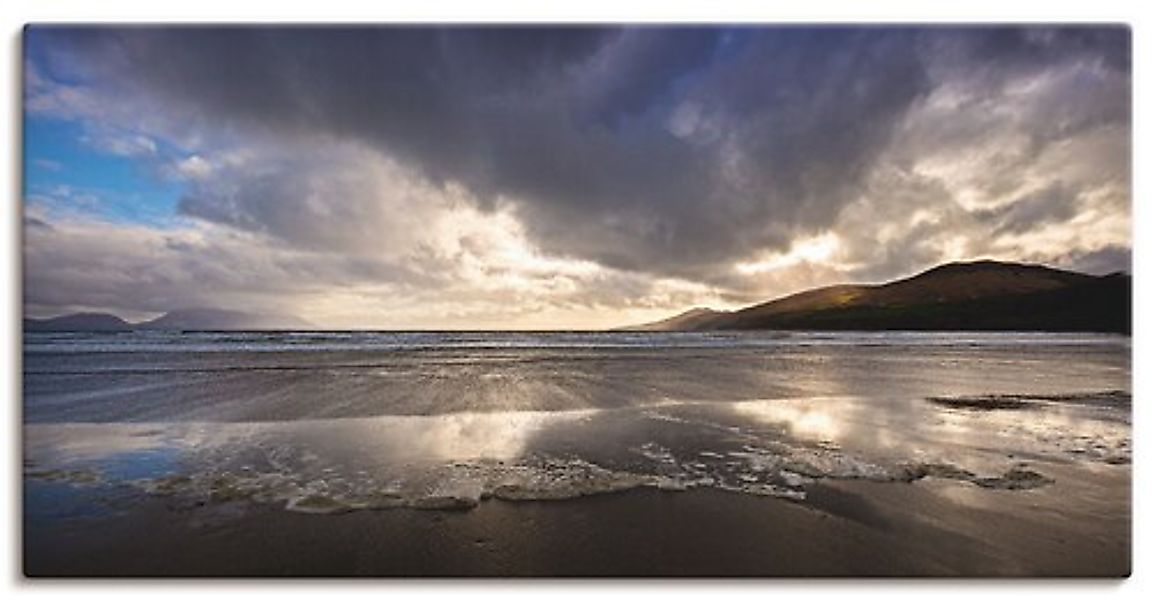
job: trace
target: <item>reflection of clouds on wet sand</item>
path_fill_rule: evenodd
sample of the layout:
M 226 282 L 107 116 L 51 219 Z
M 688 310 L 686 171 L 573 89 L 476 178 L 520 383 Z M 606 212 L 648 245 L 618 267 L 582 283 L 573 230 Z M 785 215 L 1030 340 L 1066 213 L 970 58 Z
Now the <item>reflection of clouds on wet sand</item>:
M 156 449 L 166 445 L 165 431 L 153 425 L 105 424 L 60 424 L 56 425 L 27 425 L 24 430 L 26 458 L 35 462 L 46 461 L 80 462 L 102 460 L 115 455 Z
M 832 445 L 849 450 L 900 459 L 933 457 L 934 439 L 932 430 L 936 419 L 915 403 L 903 400 L 889 400 L 851 396 L 831 396 L 825 397 L 760 400 L 731 404 L 733 414 L 756 423 L 778 428 L 788 437 L 806 444 Z
M 469 413 L 433 416 L 407 416 L 233 424 L 111 425 L 46 425 L 30 427 L 27 476 L 36 478 L 69 476 L 67 480 L 130 484 L 151 493 L 221 501 L 245 499 L 286 504 L 292 511 L 321 512 L 400 506 L 459 508 L 475 505 L 483 494 L 510 497 L 551 497 L 600 492 L 651 483 L 650 479 L 607 471 L 577 458 L 558 460 L 542 457 L 522 457 L 529 441 L 554 424 L 579 422 L 596 411 Z
M 130 482 L 150 492 L 285 503 L 290 509 L 320 512 L 390 506 L 469 507 L 486 497 L 517 499 L 559 498 L 643 486 L 676 489 L 703 487 L 805 500 L 806 487 L 821 479 L 860 479 L 896 483 L 936 478 L 984 488 L 1021 489 L 1050 485 L 1053 480 L 1030 469 L 1022 460 L 1128 462 L 1130 424 L 1111 407 L 1046 404 L 1030 411 L 972 411 L 951 409 L 927 401 L 851 396 L 832 396 L 720 403 L 670 400 L 628 408 L 552 411 L 465 412 L 427 416 L 397 416 L 238 423 L 111 424 L 30 425 L 27 429 L 27 455 L 38 470 L 90 469 L 110 481 Z
M 522 454 L 529 440 L 551 425 L 576 421 L 594 414 L 594 410 L 548 412 L 534 411 L 480 413 L 458 413 L 434 416 L 405 416 L 306 422 L 303 426 L 292 424 L 292 428 L 300 428 L 307 437 L 317 439 L 318 445 L 368 455 L 376 454 L 380 460 L 442 461 L 492 459 L 512 459 Z
M 111 424 L 65 424 L 29 426 L 26 431 L 27 454 L 30 461 L 63 465 L 116 460 L 119 455 L 129 459 L 143 451 L 165 449 L 186 454 L 191 459 L 210 457 L 217 463 L 255 448 L 291 447 L 306 450 L 311 455 L 327 456 L 365 466 L 383 466 L 402 463 L 432 463 L 475 460 L 508 460 L 520 456 L 530 440 L 552 424 L 579 421 L 597 411 L 466 413 L 432 416 L 402 416 L 282 422 L 276 423 L 137 425 Z
M 1064 406 L 1050 403 L 1029 411 L 985 411 L 943 410 L 937 428 L 943 437 L 973 446 L 985 446 L 1026 454 L 1049 456 L 1064 459 L 1083 459 L 1114 464 L 1129 463 L 1131 448 L 1131 428 L 1123 411 L 1077 406 Z
M 806 443 L 835 444 L 846 451 L 895 460 L 947 461 L 978 469 L 1002 464 L 1015 457 L 1036 457 L 1063 461 L 1084 460 L 1117 464 L 1130 462 L 1130 433 L 1128 406 L 1108 406 L 1037 402 L 1028 410 L 971 410 L 948 408 L 932 402 L 844 396 L 740 402 L 731 404 L 733 414 L 756 423 L 772 426 L 796 441 Z
M 803 400 L 762 400 L 734 403 L 731 408 L 738 414 L 766 424 L 782 427 L 788 435 L 802 439 L 814 441 L 838 441 L 849 424 L 845 412 L 846 404 L 823 398 L 808 398 Z M 841 408 L 840 412 L 834 408 Z

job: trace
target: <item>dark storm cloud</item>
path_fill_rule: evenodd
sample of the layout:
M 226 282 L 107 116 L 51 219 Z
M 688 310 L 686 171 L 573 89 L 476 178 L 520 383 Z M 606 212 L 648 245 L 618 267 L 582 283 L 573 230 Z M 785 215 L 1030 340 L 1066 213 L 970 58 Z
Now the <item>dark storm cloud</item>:
M 868 191 L 866 183 L 914 108 L 936 89 L 958 78 L 980 89 L 991 102 L 1003 97 L 1010 82 L 1084 63 L 1129 72 L 1129 34 L 1120 28 L 611 28 L 589 27 L 477 28 L 320 28 L 96 29 L 34 28 L 28 38 L 49 72 L 119 89 L 125 97 L 148 97 L 175 119 L 220 133 L 262 132 L 349 140 L 390 156 L 436 183 L 460 183 L 489 205 L 498 197 L 511 198 L 530 236 L 545 252 L 594 260 L 604 265 L 713 281 L 734 261 L 760 250 L 786 248 L 794 237 L 831 227 L 845 208 Z M 323 215 L 358 216 L 354 185 L 325 198 L 337 210 L 296 211 L 317 198 L 299 183 L 302 171 L 328 164 L 320 155 L 312 166 L 288 162 L 290 172 L 232 173 L 230 181 L 195 187 L 180 205 L 188 215 L 311 243 L 332 236 L 307 229 L 328 226 Z M 1088 106 L 1076 120 L 1040 109 L 1022 121 L 1037 130 L 1038 149 L 1102 124 L 1129 124 L 1129 102 L 1099 97 L 1076 81 L 1070 84 Z M 1077 189 L 1065 188 L 1060 195 L 1029 197 L 991 217 L 1008 232 L 1066 218 Z M 985 132 L 984 126 L 958 123 L 953 134 L 925 136 L 937 145 L 968 143 L 967 132 Z
M 1046 68 L 1070 59 L 1100 61 L 1108 68 L 1128 72 L 1130 68 L 1130 35 L 1123 26 L 991 26 L 980 28 L 942 28 L 933 35 L 926 36 L 926 43 L 948 60 L 953 59 L 952 66 L 975 70 L 984 70 L 993 76 L 1011 76 Z
M 994 208 L 974 212 L 973 216 L 980 221 L 993 227 L 996 233 L 1022 233 L 1034 228 L 1056 222 L 1061 222 L 1071 219 L 1077 212 L 1077 196 L 1074 191 L 1058 182 L 1045 188 L 1024 196 L 1008 204 Z
M 721 123 L 728 142 L 741 163 L 730 189 L 721 190 L 734 211 L 727 220 L 812 228 L 827 225 L 843 204 L 853 199 L 863 177 L 889 139 L 898 121 L 913 102 L 930 90 L 930 83 L 917 56 L 912 31 L 864 30 L 786 30 L 774 36 L 755 36 L 740 55 L 726 62 L 691 92 L 689 98 L 703 106 L 704 117 Z M 748 242 L 753 248 L 767 241 L 755 233 Z
M 1075 254 L 1063 257 L 1062 264 L 1077 271 L 1100 275 L 1122 272 L 1132 273 L 1132 251 L 1128 246 L 1110 245 L 1098 250 L 1083 254 Z

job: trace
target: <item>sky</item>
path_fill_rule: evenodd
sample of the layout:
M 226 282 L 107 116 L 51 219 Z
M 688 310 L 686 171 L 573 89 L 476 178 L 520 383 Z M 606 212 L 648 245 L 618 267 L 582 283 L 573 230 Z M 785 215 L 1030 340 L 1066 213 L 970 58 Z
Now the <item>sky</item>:
M 29 317 L 95 310 L 140 320 L 177 308 L 206 307 L 294 315 L 326 329 L 597 329 L 660 319 L 695 306 L 736 308 L 825 284 L 890 281 L 946 262 L 984 258 L 1039 263 L 1098 274 L 1131 270 L 1131 73 L 1130 30 L 1116 26 L 876 27 L 745 26 L 295 27 L 29 27 L 24 34 L 24 295 Z

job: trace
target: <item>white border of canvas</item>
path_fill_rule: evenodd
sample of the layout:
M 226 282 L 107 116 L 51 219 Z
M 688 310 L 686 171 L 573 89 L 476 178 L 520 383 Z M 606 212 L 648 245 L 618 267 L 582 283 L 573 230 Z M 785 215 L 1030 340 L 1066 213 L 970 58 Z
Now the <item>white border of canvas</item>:
M 519 0 L 430 0 L 402 3 L 343 0 L 291 4 L 270 0 L 198 0 L 194 2 L 151 2 L 147 0 L 6 0 L 2 5 L 0 79 L 4 84 L 0 130 L 5 206 L 0 212 L 1 282 L 5 282 L 0 368 L 8 438 L 5 448 L 3 537 L 0 565 L 7 591 L 50 598 L 82 594 L 95 600 L 149 597 L 161 592 L 173 600 L 203 596 L 309 598 L 324 593 L 370 596 L 497 597 L 540 595 L 571 599 L 592 594 L 627 597 L 699 598 L 703 593 L 762 598 L 767 593 L 823 598 L 852 595 L 862 599 L 972 596 L 1057 599 L 1093 595 L 1148 597 L 1153 590 L 1150 511 L 1151 459 L 1148 431 L 1152 411 L 1143 405 L 1150 397 L 1152 373 L 1141 368 L 1151 352 L 1151 300 L 1150 242 L 1137 233 L 1151 227 L 1151 208 L 1141 200 L 1152 190 L 1150 172 L 1139 167 L 1150 164 L 1151 120 L 1143 107 L 1151 106 L 1152 2 L 1085 0 L 931 2 L 912 0 L 805 0 L 799 3 L 744 0 L 586 0 L 566 2 Z M 68 22 L 368 22 L 567 21 L 596 22 L 644 21 L 651 22 L 1105 22 L 1131 24 L 1134 44 L 1134 271 L 1136 277 L 1134 355 L 1135 460 L 1134 465 L 1134 575 L 1126 581 L 883 580 L 627 581 L 297 581 L 146 581 L 25 581 L 20 568 L 19 460 L 20 348 L 20 107 L 19 103 L 20 29 L 27 22 Z

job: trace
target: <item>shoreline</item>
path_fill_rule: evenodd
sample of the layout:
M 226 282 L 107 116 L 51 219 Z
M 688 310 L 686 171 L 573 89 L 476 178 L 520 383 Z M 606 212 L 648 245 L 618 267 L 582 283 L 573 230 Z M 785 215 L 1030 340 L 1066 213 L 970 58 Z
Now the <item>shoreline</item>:
M 29 576 L 267 577 L 272 576 L 674 577 L 869 576 L 1124 577 L 1130 572 L 1132 423 L 1130 343 L 1113 336 L 909 335 L 681 343 L 602 340 L 593 345 L 504 335 L 477 347 L 475 338 L 383 338 L 373 343 L 298 345 L 252 336 L 204 340 L 193 345 L 144 337 L 43 343 L 26 353 L 23 414 L 25 568 Z
M 911 484 L 834 481 L 814 485 L 807 503 L 714 490 L 668 491 L 637 489 L 564 500 L 510 502 L 493 498 L 466 512 L 395 509 L 324 515 L 297 514 L 278 507 L 234 502 L 179 509 L 162 498 L 133 496 L 107 516 L 25 523 L 24 572 L 27 577 L 407 577 L 956 577 L 1128 577 L 1130 570 L 1130 515 L 1105 527 L 1100 523 L 1069 523 L 1057 528 L 1052 518 L 1031 519 L 1029 509 L 1046 512 L 1063 495 L 1025 491 L 980 491 L 1009 509 L 967 506 L 950 497 L 970 492 L 958 482 L 936 480 Z

